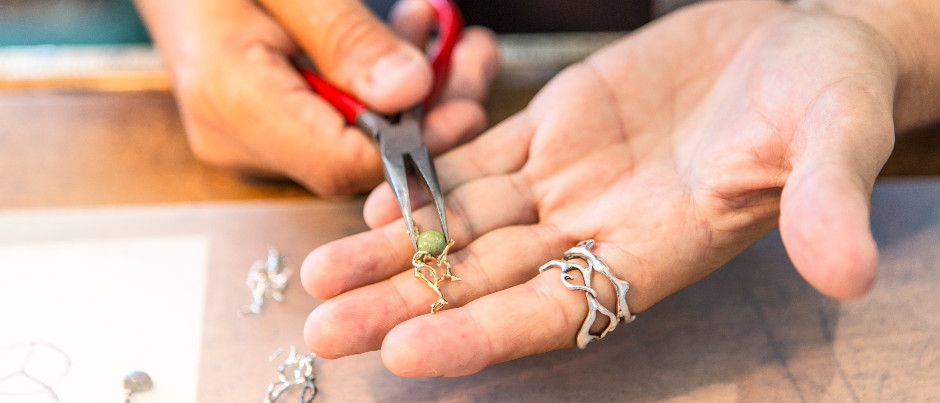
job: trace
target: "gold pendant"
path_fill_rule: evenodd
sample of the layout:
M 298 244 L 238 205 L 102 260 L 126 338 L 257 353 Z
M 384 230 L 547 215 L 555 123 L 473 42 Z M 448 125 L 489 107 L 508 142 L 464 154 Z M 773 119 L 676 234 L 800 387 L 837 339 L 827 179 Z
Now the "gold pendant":
M 447 302 L 440 289 L 440 284 L 446 279 L 453 281 L 460 281 L 461 279 L 453 275 L 450 263 L 446 257 L 450 249 L 454 244 L 454 240 L 450 240 L 438 257 L 433 255 L 429 252 L 420 250 L 414 254 L 412 262 L 414 269 L 414 275 L 425 283 L 438 295 L 439 299 L 430 305 L 430 311 L 432 314 L 443 307 Z M 445 269 L 442 275 L 438 274 L 441 267 Z

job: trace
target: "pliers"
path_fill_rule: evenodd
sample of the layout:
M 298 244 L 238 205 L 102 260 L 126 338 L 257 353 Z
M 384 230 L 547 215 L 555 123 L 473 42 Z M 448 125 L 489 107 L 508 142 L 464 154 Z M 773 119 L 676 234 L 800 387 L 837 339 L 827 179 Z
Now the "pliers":
M 311 69 L 298 65 L 298 69 L 314 91 L 334 106 L 344 117 L 348 123 L 356 126 L 366 133 L 378 144 L 382 157 L 385 178 L 394 191 L 414 248 L 418 250 L 416 229 L 409 196 L 408 173 L 414 173 L 427 186 L 437 210 L 445 240 L 450 240 L 444 208 L 443 197 L 430 153 L 421 136 L 421 122 L 425 109 L 431 105 L 445 83 L 454 46 L 463 27 L 463 20 L 455 4 L 450 0 L 427 0 L 435 9 L 438 23 L 436 43 L 428 55 L 434 75 L 432 90 L 422 103 L 394 116 L 386 116 L 371 110 L 357 99 L 327 82 Z

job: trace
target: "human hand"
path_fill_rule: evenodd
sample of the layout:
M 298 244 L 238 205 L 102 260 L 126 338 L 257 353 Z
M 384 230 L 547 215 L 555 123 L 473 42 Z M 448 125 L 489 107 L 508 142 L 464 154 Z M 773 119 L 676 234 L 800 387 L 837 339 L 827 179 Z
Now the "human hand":
M 585 314 L 585 295 L 564 288 L 555 269 L 539 274 L 538 268 L 582 240 L 595 239 L 595 252 L 619 278 L 631 283 L 626 302 L 637 313 L 710 273 L 779 224 L 784 244 L 795 266 L 820 292 L 838 298 L 856 298 L 871 288 L 877 269 L 877 250 L 869 226 L 869 198 L 873 183 L 893 144 L 892 102 L 897 76 L 894 52 L 882 37 L 858 21 L 799 10 L 778 2 L 709 2 L 667 16 L 560 74 L 523 111 L 470 143 L 440 157 L 436 165 L 445 190 L 450 232 L 458 247 L 449 257 L 455 274 L 464 280 L 441 285 L 450 304 L 438 313 L 427 315 L 433 294 L 406 269 L 413 250 L 388 186 L 376 188 L 366 205 L 366 220 L 374 230 L 326 244 L 313 252 L 304 263 L 301 280 L 313 296 L 326 299 L 310 316 L 304 331 L 308 347 L 319 356 L 333 358 L 381 348 L 385 366 L 402 376 L 457 376 L 473 373 L 498 362 L 571 346 Z M 425 207 L 415 215 L 420 227 L 434 222 L 434 210 Z M 597 288 L 604 306 L 613 306 L 612 290 Z
M 423 46 L 434 20 L 432 7 L 424 0 L 399 1 L 391 19 L 394 32 L 377 20 L 359 0 L 274 1 L 228 0 L 136 0 L 172 72 L 176 97 L 192 151 L 197 157 L 209 163 L 261 175 L 286 175 L 322 195 L 350 194 L 370 189 L 381 181 L 382 173 L 379 154 L 371 139 L 347 124 L 333 107 L 313 93 L 293 67 L 290 59 L 302 52 L 310 56 L 326 79 L 376 109 L 390 114 L 418 104 L 429 91 L 433 76 L 424 54 L 415 45 Z M 438 103 L 426 115 L 425 140 L 433 153 L 440 153 L 479 133 L 485 125 L 485 115 L 480 104 L 495 71 L 496 49 L 492 34 L 480 28 L 468 28 L 454 49 L 450 76 Z

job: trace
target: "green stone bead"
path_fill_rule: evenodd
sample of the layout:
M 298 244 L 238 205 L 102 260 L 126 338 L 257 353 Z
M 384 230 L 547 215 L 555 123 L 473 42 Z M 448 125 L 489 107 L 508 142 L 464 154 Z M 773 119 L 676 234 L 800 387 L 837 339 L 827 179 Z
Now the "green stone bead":
M 424 251 L 434 256 L 440 255 L 444 250 L 447 244 L 447 242 L 444 236 L 441 232 L 434 230 L 428 230 L 420 233 L 417 239 L 417 246 L 420 251 Z

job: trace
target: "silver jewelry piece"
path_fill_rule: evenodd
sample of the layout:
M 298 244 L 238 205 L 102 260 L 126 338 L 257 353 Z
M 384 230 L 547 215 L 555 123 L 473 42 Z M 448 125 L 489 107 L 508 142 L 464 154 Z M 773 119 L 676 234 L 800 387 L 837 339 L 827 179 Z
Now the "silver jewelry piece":
M 271 298 L 279 302 L 283 302 L 285 298 L 284 294 L 291 271 L 289 267 L 284 267 L 283 258 L 277 249 L 270 248 L 266 260 L 259 260 L 254 263 L 250 269 L 246 280 L 246 284 L 251 291 L 253 299 L 252 304 L 242 307 L 240 314 L 244 315 L 253 314 L 260 314 L 263 305 L 266 298 Z
M 7 402 L 7 397 L 11 397 L 16 401 L 51 401 L 57 403 L 62 402 L 54 390 L 68 377 L 72 364 L 71 360 L 65 351 L 54 345 L 39 341 L 22 341 L 0 347 L 0 394 L 0 401 Z
M 588 305 L 588 313 L 576 337 L 577 344 L 580 349 L 584 349 L 592 341 L 601 339 L 608 333 L 614 330 L 619 322 L 629 323 L 635 319 L 635 315 L 631 314 L 626 302 L 625 295 L 629 288 L 629 283 L 615 277 L 610 270 L 591 250 L 594 245 L 594 240 L 587 240 L 579 243 L 574 247 L 566 251 L 563 260 L 551 260 L 539 268 L 540 273 L 556 266 L 561 269 L 561 280 L 568 290 L 579 291 L 584 291 Z M 597 301 L 597 293 L 592 286 L 593 272 L 600 273 L 608 279 L 614 287 L 617 296 L 616 313 L 609 310 Z M 598 312 L 608 317 L 610 321 L 606 328 L 598 334 L 591 334 L 590 329 L 597 318 Z M 573 276 L 568 273 L 572 270 L 578 270 L 582 276 L 584 284 L 571 283 Z
M 124 403 L 130 403 L 132 394 L 146 392 L 152 389 L 153 385 L 151 377 L 145 372 L 138 371 L 126 375 L 124 379 Z
M 262 403 L 273 403 L 286 392 L 294 386 L 301 386 L 298 396 L 298 403 L 308 403 L 312 402 L 317 392 L 315 384 L 314 361 L 317 356 L 311 353 L 303 355 L 298 354 L 294 346 L 291 346 L 289 354 L 283 363 L 275 367 L 275 370 L 278 374 L 278 381 L 272 383 L 267 387 L 265 399 Z M 283 350 L 279 349 L 269 358 L 272 363 Z

